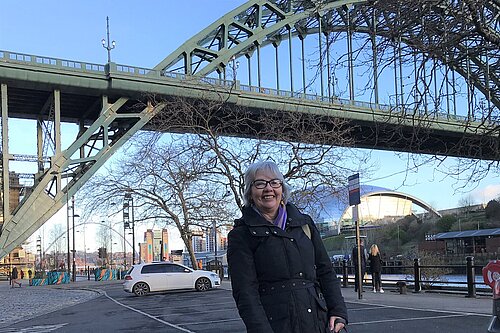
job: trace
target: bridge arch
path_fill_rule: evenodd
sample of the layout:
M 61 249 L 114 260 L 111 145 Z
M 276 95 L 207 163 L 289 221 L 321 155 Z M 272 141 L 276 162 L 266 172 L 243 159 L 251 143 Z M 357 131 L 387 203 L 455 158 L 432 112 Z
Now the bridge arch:
M 223 72 L 233 59 L 244 57 L 250 58 L 254 52 L 259 53 L 261 47 L 278 44 L 282 40 L 298 37 L 302 39 L 311 34 L 336 32 L 363 33 L 381 37 L 387 43 L 403 43 L 409 47 L 409 53 L 418 53 L 427 61 L 438 61 L 465 78 L 471 87 L 475 87 L 497 107 L 500 107 L 500 78 L 499 74 L 500 38 L 498 17 L 500 8 L 496 1 L 484 1 L 476 8 L 468 8 L 464 1 L 441 1 L 433 5 L 417 6 L 415 1 L 402 2 L 347 0 L 342 1 L 334 0 L 317 1 L 309 0 L 298 1 L 288 0 L 251 0 L 228 13 L 191 38 L 157 65 L 155 69 L 164 72 L 173 71 L 191 75 L 204 76 L 214 72 Z M 457 21 L 456 13 L 462 13 L 462 18 L 471 16 L 467 22 Z M 480 21 L 473 10 L 483 6 Z M 443 34 L 439 38 L 435 34 Z

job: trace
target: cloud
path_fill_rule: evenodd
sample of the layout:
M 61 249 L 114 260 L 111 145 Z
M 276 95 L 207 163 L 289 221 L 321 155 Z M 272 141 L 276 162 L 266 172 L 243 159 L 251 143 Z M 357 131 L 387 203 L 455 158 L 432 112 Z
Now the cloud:
M 487 203 L 491 200 L 500 197 L 500 184 L 494 184 L 490 185 L 487 185 L 487 186 L 483 188 L 477 189 L 471 192 L 471 197 L 472 196 L 475 202 L 482 203 Z

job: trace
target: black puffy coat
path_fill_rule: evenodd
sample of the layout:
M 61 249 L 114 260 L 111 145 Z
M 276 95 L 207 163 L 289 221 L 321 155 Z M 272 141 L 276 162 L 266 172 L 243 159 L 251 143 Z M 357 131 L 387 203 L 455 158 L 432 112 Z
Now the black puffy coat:
M 382 261 L 381 257 L 379 253 L 376 255 L 372 255 L 370 252 L 368 260 L 370 267 L 370 272 L 373 273 L 380 273 L 382 269 Z
M 327 317 L 338 316 L 347 320 L 347 311 L 341 292 L 339 279 L 337 278 L 318 231 L 310 217 L 299 212 L 295 206 L 287 204 L 287 227 L 284 231 L 266 220 L 251 207 L 244 207 L 242 218 L 235 221 L 235 228 L 228 234 L 228 248 L 227 255 L 234 299 L 248 332 L 269 333 L 304 333 L 327 332 Z M 302 227 L 306 222 L 309 226 L 311 239 L 307 236 Z

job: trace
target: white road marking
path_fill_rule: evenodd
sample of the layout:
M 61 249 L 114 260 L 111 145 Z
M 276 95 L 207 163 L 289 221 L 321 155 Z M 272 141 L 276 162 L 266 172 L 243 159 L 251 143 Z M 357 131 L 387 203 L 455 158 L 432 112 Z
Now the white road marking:
M 107 298 L 111 300 L 117 304 L 130 310 L 136 312 L 152 319 L 166 325 L 184 332 L 189 333 L 197 333 L 181 327 L 180 327 L 176 325 L 160 319 L 156 317 L 142 311 L 129 306 L 122 303 L 109 296 L 104 290 L 103 293 Z
M 216 320 L 212 320 L 208 322 L 207 321 L 199 322 L 189 322 L 178 324 L 181 325 L 185 326 L 188 325 L 203 325 L 215 323 L 233 322 L 236 321 L 242 321 L 241 317 L 236 319 L 232 319 Z

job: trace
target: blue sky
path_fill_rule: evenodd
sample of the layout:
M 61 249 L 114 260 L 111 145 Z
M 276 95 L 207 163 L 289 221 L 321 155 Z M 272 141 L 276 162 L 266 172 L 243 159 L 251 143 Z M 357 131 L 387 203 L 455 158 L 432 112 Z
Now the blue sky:
M 82 0 L 65 1 L 47 0 L 45 1 L 3 1 L 0 13 L 0 49 L 9 51 L 103 64 L 107 61 L 107 53 L 101 44 L 101 39 L 106 37 L 106 15 L 110 18 L 111 39 L 116 41 L 116 48 L 110 52 L 112 61 L 122 64 L 149 68 L 156 65 L 185 41 L 229 11 L 244 3 L 244 0 L 218 0 L 214 1 L 198 0 L 153 0 L 143 1 L 117 0 L 113 1 L 97 0 Z M 471 195 L 475 203 L 486 202 L 500 193 L 500 180 L 492 174 L 484 180 L 462 189 L 463 183 L 459 183 L 443 174 L 452 159 L 446 162 L 436 171 L 436 165 L 430 165 L 406 172 L 406 157 L 397 157 L 394 153 L 373 151 L 372 156 L 379 167 L 370 181 L 362 178 L 361 182 L 409 193 L 420 198 L 438 209 L 454 208 L 462 197 Z M 36 142 L 19 130 L 19 126 L 35 126 L 30 124 L 23 123 L 19 125 L 13 124 L 10 135 L 11 153 L 34 154 Z M 71 140 L 74 130 L 68 129 L 67 140 Z

